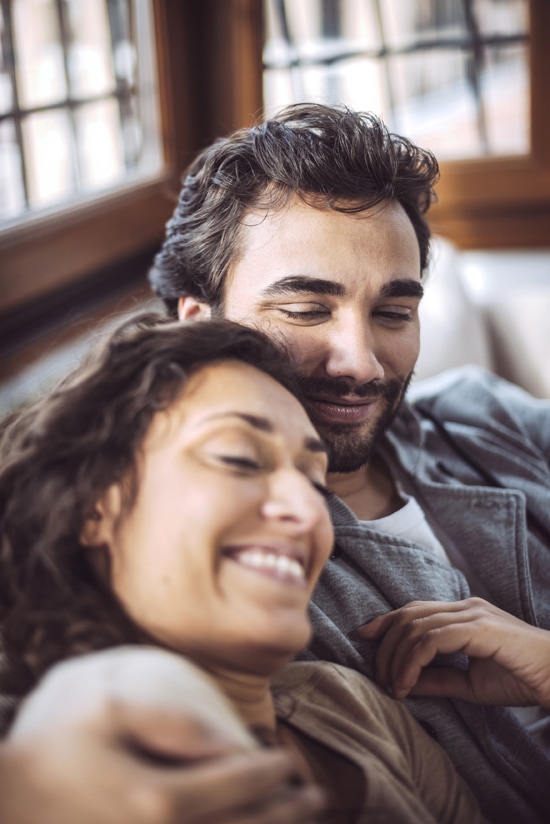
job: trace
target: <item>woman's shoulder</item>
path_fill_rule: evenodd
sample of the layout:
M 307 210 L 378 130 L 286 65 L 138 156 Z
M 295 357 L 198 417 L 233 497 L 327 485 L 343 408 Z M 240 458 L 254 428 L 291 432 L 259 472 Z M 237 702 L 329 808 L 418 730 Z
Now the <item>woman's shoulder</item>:
M 272 686 L 277 715 L 293 714 L 318 713 L 322 710 L 328 712 L 335 708 L 340 719 L 363 723 L 368 716 L 370 725 L 381 725 L 386 729 L 390 726 L 403 730 L 403 723 L 407 728 L 412 720 L 404 707 L 386 694 L 380 687 L 360 673 L 345 666 L 319 661 L 297 661 L 289 664 L 273 679 Z

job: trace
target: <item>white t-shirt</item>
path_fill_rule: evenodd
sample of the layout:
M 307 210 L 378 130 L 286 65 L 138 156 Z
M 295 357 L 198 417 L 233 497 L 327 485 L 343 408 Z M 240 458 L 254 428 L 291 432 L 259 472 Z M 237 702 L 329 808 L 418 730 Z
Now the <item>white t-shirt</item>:
M 449 558 L 442 545 L 427 522 L 424 512 L 415 498 L 404 493 L 400 493 L 405 504 L 395 512 L 385 517 L 368 521 L 369 526 L 392 535 L 406 538 L 419 544 L 434 552 L 439 558 L 450 563 Z

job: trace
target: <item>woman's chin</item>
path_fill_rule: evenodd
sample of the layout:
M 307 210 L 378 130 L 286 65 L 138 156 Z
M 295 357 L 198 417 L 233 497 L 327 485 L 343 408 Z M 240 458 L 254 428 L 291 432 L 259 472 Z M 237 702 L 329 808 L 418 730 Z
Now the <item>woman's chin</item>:
M 311 638 L 311 628 L 308 620 L 301 627 L 296 625 L 286 627 L 286 630 L 279 635 L 272 632 L 262 640 L 258 637 L 243 646 L 243 656 L 241 660 L 245 659 L 251 671 L 255 668 L 264 674 L 269 671 L 269 674 L 273 674 L 293 659 L 304 649 L 308 646 Z
M 247 615 L 245 622 L 242 617 L 231 627 L 229 620 L 216 632 L 212 634 L 212 627 L 203 635 L 198 628 L 192 636 L 186 633 L 184 638 L 176 632 L 164 632 L 157 626 L 148 630 L 149 637 L 158 645 L 169 649 L 207 668 L 240 671 L 264 676 L 274 674 L 306 647 L 310 642 L 312 631 L 308 616 L 298 609 L 264 610 Z

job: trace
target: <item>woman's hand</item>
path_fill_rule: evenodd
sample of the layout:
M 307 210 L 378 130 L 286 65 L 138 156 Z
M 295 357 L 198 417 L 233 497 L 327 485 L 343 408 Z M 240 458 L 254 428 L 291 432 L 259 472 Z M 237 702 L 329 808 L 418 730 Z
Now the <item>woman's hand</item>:
M 496 704 L 508 706 L 539 705 L 550 709 L 550 632 L 532 626 L 479 598 L 474 597 L 456 602 L 414 601 L 399 609 L 380 616 L 357 630 L 359 636 L 368 640 L 381 639 L 376 658 L 376 681 L 391 690 L 394 697 L 400 699 L 413 695 L 454 697 L 480 704 Z M 454 668 L 429 666 L 436 654 L 464 653 L 470 657 L 468 669 L 463 672 Z

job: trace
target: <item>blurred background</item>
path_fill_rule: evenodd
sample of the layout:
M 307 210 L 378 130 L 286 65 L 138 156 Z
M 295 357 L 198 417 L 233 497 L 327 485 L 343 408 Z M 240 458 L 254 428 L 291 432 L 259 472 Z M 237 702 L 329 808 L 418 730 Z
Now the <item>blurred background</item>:
M 0 413 L 61 377 L 78 359 L 99 324 L 116 314 L 157 304 L 149 292 L 145 277 L 176 199 L 183 170 L 197 151 L 216 138 L 295 101 L 344 103 L 379 114 L 391 128 L 435 152 L 443 168 L 431 219 L 436 239 L 423 316 L 423 353 L 417 371 L 418 380 L 465 361 L 484 364 L 542 397 L 550 397 L 550 94 L 550 3 L 546 0 L 131 0 L 0 0 Z

